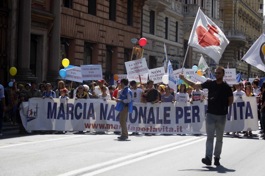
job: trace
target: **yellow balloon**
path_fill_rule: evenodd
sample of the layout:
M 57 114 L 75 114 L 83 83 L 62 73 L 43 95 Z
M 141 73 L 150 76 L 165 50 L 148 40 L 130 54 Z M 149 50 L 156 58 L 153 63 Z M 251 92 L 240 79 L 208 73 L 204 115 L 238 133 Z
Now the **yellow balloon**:
M 264 56 L 265 54 L 265 43 L 262 47 L 262 52 Z
M 202 70 L 199 69 L 197 72 L 197 73 L 199 76 L 203 76 L 203 74 Z
M 68 67 L 70 63 L 69 59 L 65 58 L 62 60 L 62 64 L 64 67 Z
M 9 72 L 11 76 L 15 76 L 17 74 L 17 70 L 16 67 L 11 67 L 9 71 Z

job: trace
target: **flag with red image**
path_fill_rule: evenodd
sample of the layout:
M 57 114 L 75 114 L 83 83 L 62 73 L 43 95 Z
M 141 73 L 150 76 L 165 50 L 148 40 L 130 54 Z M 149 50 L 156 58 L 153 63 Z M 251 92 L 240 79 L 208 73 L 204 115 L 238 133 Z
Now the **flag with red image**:
M 209 18 L 202 12 L 200 8 L 199 8 L 196 16 L 190 36 L 188 43 L 189 46 L 197 48 L 200 52 L 205 54 L 212 58 L 217 64 L 218 64 L 226 47 L 229 43 L 229 41 L 219 27 Z

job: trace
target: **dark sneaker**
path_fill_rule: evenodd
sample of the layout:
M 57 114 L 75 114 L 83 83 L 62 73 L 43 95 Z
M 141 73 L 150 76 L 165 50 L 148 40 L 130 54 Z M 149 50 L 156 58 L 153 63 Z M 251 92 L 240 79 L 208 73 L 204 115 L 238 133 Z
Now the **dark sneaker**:
M 203 164 L 207 165 L 207 166 L 211 165 L 211 159 L 210 161 L 209 157 L 204 157 L 206 158 L 202 158 L 202 160 L 201 160 Z
M 117 140 L 124 141 L 128 140 L 128 137 L 125 136 L 116 137 L 119 139 Z
M 214 165 L 219 166 L 220 166 L 220 161 L 219 163 L 220 158 L 216 158 L 215 156 L 214 161 Z

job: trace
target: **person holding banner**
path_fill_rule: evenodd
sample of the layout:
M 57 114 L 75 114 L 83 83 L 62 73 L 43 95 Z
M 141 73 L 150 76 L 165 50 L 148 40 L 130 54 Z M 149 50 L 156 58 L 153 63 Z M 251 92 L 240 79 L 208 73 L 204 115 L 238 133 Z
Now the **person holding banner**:
M 228 112 L 228 108 L 233 102 L 233 93 L 231 87 L 227 83 L 223 81 L 223 79 L 225 72 L 224 67 L 218 66 L 215 71 L 216 80 L 212 81 L 207 81 L 201 84 L 197 84 L 185 78 L 183 74 L 179 74 L 179 78 L 183 80 L 187 83 L 193 87 L 199 86 L 201 90 L 201 88 L 206 88 L 209 90 L 208 95 L 208 103 L 206 121 L 206 131 L 207 135 L 206 148 L 206 153 L 205 157 L 200 161 L 206 165 L 211 165 L 212 163 L 213 148 L 214 144 L 213 145 L 215 133 L 216 133 L 216 141 L 214 151 L 214 165 L 219 166 L 220 162 L 219 163 L 221 152 L 222 152 L 223 136 L 226 120 L 226 116 Z
M 126 125 L 128 113 L 132 113 L 133 109 L 133 106 L 132 93 L 129 87 L 128 88 L 128 83 L 129 83 L 128 79 L 122 79 L 120 83 L 121 90 L 120 90 L 118 94 L 118 98 L 114 98 L 114 101 L 115 99 L 117 103 L 115 109 L 115 110 L 119 111 L 120 119 L 121 132 L 121 136 L 117 138 L 119 139 L 117 140 L 124 141 L 128 140 L 128 136 L 127 123 Z
M 2 131 L 3 117 L 4 110 L 6 110 L 5 97 L 4 90 L 4 86 L 3 88 L 2 84 L 0 84 L 0 138 L 2 135 Z
M 261 122 L 263 129 L 262 127 L 263 133 L 261 137 L 264 139 L 265 139 L 265 134 L 264 136 L 265 132 L 265 82 L 263 82 L 261 88 L 261 110 L 260 108 L 261 114 Z

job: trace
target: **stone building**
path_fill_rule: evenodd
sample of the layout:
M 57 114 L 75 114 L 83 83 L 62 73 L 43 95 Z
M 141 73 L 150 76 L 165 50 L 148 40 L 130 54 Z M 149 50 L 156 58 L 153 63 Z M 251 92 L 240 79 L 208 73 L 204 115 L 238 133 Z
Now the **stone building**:
M 230 67 L 237 68 L 237 71 L 242 73 L 244 78 L 254 77 L 259 76 L 264 76 L 264 72 L 250 65 L 245 62 L 241 61 L 241 59 L 251 46 L 256 40 L 263 32 L 262 28 L 263 18 L 262 14 L 263 0 L 232 0 L 234 1 L 226 0 L 221 1 L 220 13 L 221 17 L 224 22 L 224 31 L 226 35 L 230 41 L 230 43 L 225 51 L 223 58 L 222 63 L 225 64 L 229 62 Z
M 73 1 L 71 5 L 68 1 L 64 1 L 61 14 L 61 58 L 67 57 L 73 65 L 92 64 L 102 64 L 103 72 L 105 76 L 105 79 L 109 80 L 114 73 L 124 73 L 125 67 L 124 62 L 130 60 L 130 58 L 133 46 L 134 46 L 130 39 L 141 37 L 142 23 L 142 8 L 145 1 L 143 0 L 86 0 L 88 1 L 81 0 L 77 1 Z
M 145 49 L 145 56 L 149 63 L 149 68 L 158 67 L 163 65 L 164 53 L 164 43 L 166 44 L 168 56 L 172 63 L 174 69 L 182 67 L 184 59 L 188 46 L 188 42 L 197 11 L 199 7 L 203 10 L 205 14 L 209 17 L 221 28 L 223 27 L 223 22 L 220 18 L 218 9 L 220 4 L 218 0 L 151 0 L 147 0 L 144 6 L 143 11 L 143 36 L 147 38 L 149 42 Z M 201 53 L 195 48 L 190 47 L 184 65 L 187 68 L 191 68 L 193 64 L 198 64 Z M 205 55 L 206 62 L 210 64 L 212 63 L 215 67 L 214 61 Z
M 55 81 L 59 76 L 59 71 L 62 67 L 61 60 L 66 57 L 70 60 L 70 65 L 97 64 L 102 64 L 103 71 L 107 80 L 113 73 L 124 73 L 124 62 L 129 60 L 133 46 L 131 38 L 141 38 L 142 14 L 142 8 L 145 0 L 47 0 L 2 0 L 0 4 L 0 17 L 1 21 L 0 32 L 1 30 L 0 61 L 1 65 L 0 70 L 0 74 L 1 81 L 7 82 L 11 77 L 8 71 L 10 67 L 15 66 L 19 72 L 14 78 L 19 81 L 28 81 L 35 80 L 39 82 L 44 80 Z
M 181 0 L 147 0 L 143 8 L 143 37 L 146 37 L 148 39 L 148 43 L 145 48 L 144 55 L 148 63 L 150 69 L 163 66 L 163 62 L 165 58 L 164 43 L 167 51 L 168 58 L 171 62 L 174 69 L 178 68 L 182 64 L 184 51 L 183 48 L 183 13 L 182 15 L 183 8 Z

